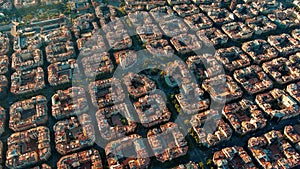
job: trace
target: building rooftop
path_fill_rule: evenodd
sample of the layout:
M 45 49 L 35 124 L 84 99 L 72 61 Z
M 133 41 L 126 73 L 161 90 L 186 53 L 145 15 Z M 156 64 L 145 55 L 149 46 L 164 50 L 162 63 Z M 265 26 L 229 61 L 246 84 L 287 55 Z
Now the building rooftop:
M 110 22 L 110 24 L 106 25 L 102 28 L 106 35 L 106 38 L 108 42 L 111 49 L 118 50 L 126 49 L 131 47 L 132 45 L 132 40 L 128 32 L 125 28 L 123 22 L 122 24 L 121 20 L 117 20 L 113 22 Z
M 7 55 L 1 55 L 0 58 L 0 74 L 6 74 L 8 72 L 10 63 L 9 58 Z
M 212 98 L 217 102 L 226 100 L 226 102 L 229 102 L 238 99 L 242 97 L 243 92 L 236 82 L 234 82 L 232 78 L 230 76 L 222 74 L 212 78 L 208 79 L 205 80 L 202 84 L 203 89 L 204 89 L 209 92 Z
M 127 136 L 111 142 L 107 144 L 105 148 L 105 152 L 109 168 L 114 169 L 123 168 L 127 168 L 131 169 L 136 168 L 147 168 L 150 164 L 150 160 L 149 155 L 147 151 L 146 143 L 144 141 L 140 136 L 136 134 L 132 134 L 132 135 Z
M 91 5 L 88 0 L 72 0 L 68 1 L 68 3 L 69 7 L 70 5 L 70 10 L 76 13 L 80 13 L 82 14 L 88 12 L 91 7 Z
M 98 26 L 96 22 L 94 21 L 96 18 L 94 13 L 85 13 L 87 14 L 80 15 L 73 20 L 73 24 L 72 31 L 73 31 L 76 38 L 79 38 L 85 36 L 85 34 L 91 33 L 94 29 L 98 29 Z
M 287 168 L 287 169 L 296 167 L 300 165 L 300 156 L 290 144 L 283 136 L 280 131 L 273 130 L 259 137 L 253 137 L 248 140 L 248 147 L 254 157 L 258 162 L 262 168 L 266 169 L 272 167 L 283 168 Z
M 269 62 L 264 63 L 262 67 L 263 67 L 264 71 L 268 73 L 271 77 L 276 80 L 276 82 L 282 85 L 290 82 L 295 81 L 300 79 L 300 71 L 299 62 L 294 63 L 287 59 L 282 57 L 278 58 L 277 58 Z M 298 57 L 299 59 L 297 60 L 300 60 L 300 57 Z
M 291 96 L 290 96 L 282 90 L 278 89 L 274 89 L 269 92 L 264 93 L 256 96 L 256 102 L 265 112 L 267 114 L 272 118 L 282 119 L 282 120 L 295 117 L 295 116 L 299 115 L 300 111 L 298 110 L 300 109 L 296 101 L 293 100 Z
M 35 68 L 37 69 L 33 69 L 25 71 L 21 71 L 19 70 L 12 74 L 11 79 L 11 86 L 10 91 L 14 94 L 23 94 L 37 91 L 43 89 L 45 86 L 44 76 L 44 72 L 42 68 L 40 67 Z
M 205 54 L 196 56 L 191 56 L 187 59 L 186 63 L 188 66 L 188 67 L 194 74 L 198 79 L 200 81 L 202 81 L 207 78 L 210 78 L 217 75 L 224 73 L 222 65 L 218 63 L 214 56 L 213 56 L 210 54 Z
M 185 33 L 174 37 L 172 37 L 171 42 L 174 47 L 179 53 L 184 55 L 189 53 L 198 51 L 202 49 L 203 45 L 203 44 L 200 38 L 199 38 L 194 34 Z
M 30 30 L 30 29 L 34 29 L 30 27 L 28 31 L 19 30 L 17 33 L 16 37 L 14 37 L 13 48 L 16 51 L 24 49 L 36 49 L 41 47 L 43 43 L 43 41 L 42 37 L 40 33 L 34 30 Z
M 95 32 L 88 34 L 85 36 L 77 39 L 77 46 L 80 51 L 80 55 L 86 55 L 86 52 L 92 52 L 90 51 L 96 52 L 94 51 L 101 52 L 105 52 L 108 50 L 105 41 L 105 39 L 102 34 L 101 35 L 98 31 L 96 32 Z
M 69 59 L 75 58 L 76 54 L 75 53 L 74 45 L 72 41 L 66 41 L 68 42 L 63 42 L 51 43 L 46 47 L 46 51 L 47 61 L 51 63 L 59 62 L 63 61 L 67 61 Z
M 143 0 L 125 0 L 126 6 L 127 8 L 126 9 L 131 11 L 138 10 L 149 10 L 158 6 L 162 6 L 166 4 L 166 1 L 164 0 L 157 0 L 153 1 Z
M 293 126 L 291 125 L 285 126 L 284 131 L 284 135 L 292 144 L 299 152 L 300 148 L 300 125 L 298 124 L 297 124 Z
M 90 53 L 92 54 L 85 57 L 83 57 L 81 61 L 84 69 L 85 75 L 88 77 L 94 77 L 104 75 L 108 75 L 112 73 L 114 69 L 114 66 L 112 61 L 110 58 L 109 54 L 105 52 L 101 53 L 96 52 L 94 53 Z
M 236 69 L 242 68 L 250 65 L 251 63 L 251 61 L 243 51 L 238 47 L 233 46 L 233 47 L 226 48 L 222 48 L 217 50 L 215 56 L 217 60 L 223 64 L 228 71 L 233 71 Z
M 184 113 L 189 114 L 193 114 L 198 113 L 201 111 L 208 109 L 210 103 L 209 99 L 204 97 L 204 91 L 195 83 L 190 83 L 182 85 L 182 91 L 180 94 L 176 94 L 175 97 Z
M 115 104 L 123 102 L 123 101 L 125 98 L 125 94 L 121 85 L 121 82 L 118 80 L 114 78 L 109 78 L 111 79 L 100 80 L 93 82 L 90 83 L 88 87 L 91 98 L 93 105 L 97 107 L 102 108 L 114 105 Z
M 294 38 L 298 40 L 299 42 L 300 40 L 300 29 L 294 29 L 291 34 L 293 37 Z
M 258 9 L 260 13 L 265 14 L 269 14 L 278 9 L 282 9 L 282 3 L 277 0 L 268 0 L 262 1 L 250 0 L 246 0 L 247 2 L 251 2 L 250 3 L 254 8 Z
M 52 169 L 48 164 L 44 163 L 38 166 L 36 166 L 34 167 L 29 169 Z
M 45 124 L 48 120 L 48 113 L 47 100 L 45 96 L 39 95 L 31 98 L 13 103 L 10 107 L 9 115 L 10 117 L 9 122 L 9 126 L 12 130 L 17 131 L 22 131 L 36 126 Z
M 47 69 L 48 69 L 48 80 L 51 86 L 57 86 L 63 84 L 70 83 L 72 80 L 74 72 L 75 74 L 78 70 L 79 72 L 78 64 L 77 64 L 75 59 L 69 59 L 69 60 L 61 62 L 56 62 L 49 65 Z
M 171 169 L 199 169 L 199 165 L 197 163 L 190 161 L 190 162 L 183 164 L 181 164 Z
M 237 41 L 251 38 L 253 34 L 253 31 L 247 26 L 244 23 L 240 22 L 232 22 L 222 25 L 222 29 L 233 41 Z
M 175 12 L 173 11 L 171 7 L 167 6 L 163 6 L 161 7 L 157 7 L 153 9 L 150 10 L 150 13 L 153 18 L 158 22 L 164 22 L 164 21 L 176 18 Z
M 184 17 L 199 13 L 200 11 L 200 9 L 194 4 L 178 4 L 180 5 L 175 5 L 174 4 L 173 9 L 180 17 Z
M 204 29 L 207 30 L 207 29 L 212 27 L 213 26 L 213 22 L 206 16 L 202 13 L 195 13 L 197 14 L 193 14 L 189 16 L 186 16 L 184 19 L 185 23 L 193 30 L 196 31 Z
M 136 52 L 133 50 L 124 50 L 116 52 L 112 55 L 114 55 L 115 60 L 117 64 L 121 66 L 122 69 L 125 69 L 130 67 L 134 65 L 137 61 L 137 57 L 138 57 Z
M 153 23 L 145 23 L 145 24 L 138 26 L 137 25 L 136 31 L 139 36 L 141 39 L 143 43 L 149 43 L 154 40 L 157 40 L 161 39 L 163 35 L 159 28 L 157 24 Z
M 236 147 L 227 147 L 222 149 L 222 150 L 215 152 L 213 156 L 213 160 L 214 164 L 219 168 L 217 169 L 225 169 L 230 168 L 237 169 L 244 168 L 251 169 L 255 169 L 257 168 L 253 162 L 253 161 L 246 151 L 241 147 L 240 147 L 234 146 Z
M 150 16 L 148 12 L 144 11 L 135 11 L 137 12 L 132 12 L 128 13 L 128 18 L 131 22 L 134 27 L 136 28 L 136 27 L 148 24 L 152 24 L 154 23 L 152 18 Z
M 279 27 L 284 29 L 289 27 L 296 26 L 300 24 L 300 15 L 295 9 L 289 8 L 290 9 L 281 10 L 283 9 L 273 11 L 272 13 L 268 14 L 268 18 L 273 22 Z
M 0 96 L 3 97 L 7 96 L 8 88 L 9 88 L 8 83 L 8 78 L 7 80 L 6 76 L 2 75 L 0 75 Z
M 50 140 L 50 131 L 47 127 L 41 126 L 40 127 L 34 128 L 20 132 L 13 133 L 8 139 L 7 142 L 7 146 L 8 146 L 6 154 L 6 166 L 10 168 L 17 168 L 15 169 L 25 168 L 30 165 L 33 165 L 39 163 L 39 162 L 48 160 L 51 155 Z
M 103 108 L 99 109 L 96 113 L 96 116 L 98 127 L 101 137 L 109 141 L 109 140 L 113 140 L 117 138 L 120 138 L 135 131 L 137 124 L 136 126 L 135 120 L 132 114 L 132 110 L 124 103 L 120 103 L 122 104 L 117 104 L 110 107 Z
M 160 126 L 159 128 L 155 128 L 151 130 L 148 131 L 147 135 L 148 141 L 152 149 L 157 160 L 163 163 L 167 161 L 170 161 L 179 157 L 186 155 L 188 148 L 188 144 L 186 140 L 185 141 L 185 137 L 179 129 L 178 125 L 172 122 L 170 122 Z
M 0 37 L 0 47 L 1 45 L 0 50 L 0 55 L 4 55 L 8 53 L 10 49 L 10 42 L 9 38 L 7 34 L 2 34 L 1 32 Z
M 138 98 L 147 94 L 151 91 L 154 91 L 156 88 L 156 83 L 144 75 L 130 72 L 131 73 L 126 74 L 123 78 L 124 83 L 127 88 L 127 90 L 132 97 L 134 98 Z
M 95 133 L 91 117 L 87 114 L 82 114 L 77 117 L 73 116 L 68 119 L 60 121 L 57 122 L 53 127 L 53 128 L 55 135 L 55 141 L 56 149 L 60 154 L 64 155 L 93 145 L 95 141 Z
M 256 9 L 252 6 L 248 4 L 237 4 L 236 7 L 233 12 L 237 18 L 241 19 L 242 20 L 250 19 L 253 18 L 259 14 L 258 10 Z
M 72 38 L 71 33 L 69 29 L 67 27 L 63 26 L 64 27 L 61 27 L 53 31 L 52 31 L 42 34 L 44 41 L 47 44 L 52 43 L 65 42 L 70 41 Z
M 196 141 L 197 143 L 206 147 L 211 147 L 216 145 L 224 141 L 226 141 L 230 139 L 232 135 L 232 131 L 229 125 L 222 120 L 219 116 L 219 115 L 218 111 L 211 109 L 204 112 L 195 115 L 191 117 L 190 123 L 192 127 L 198 138 Z
M 293 38 L 288 34 L 282 33 L 284 34 L 278 35 L 272 35 L 268 37 L 268 42 L 273 46 L 283 55 L 287 55 L 298 52 L 300 51 L 300 42 Z
M 164 21 L 159 23 L 160 28 L 161 28 L 164 33 L 164 35 L 171 37 L 175 37 L 176 36 L 185 33 L 187 33 L 189 30 L 188 26 L 184 23 L 184 21 L 177 18 L 178 19 L 164 20 Z
M 162 95 L 158 94 L 150 94 L 143 97 L 140 97 L 137 102 L 133 103 L 136 111 L 139 118 L 139 122 L 145 127 L 151 127 L 158 124 L 169 121 L 171 116 L 171 112 L 167 108 L 165 99 Z
M 298 101 L 299 104 L 300 102 L 300 89 L 299 91 L 300 87 L 300 82 L 296 83 L 294 83 L 287 86 L 287 91 L 294 99 Z
M 168 41 L 169 40 L 163 39 L 158 39 L 160 40 L 156 40 L 150 41 L 151 42 L 147 43 L 146 48 L 152 55 L 159 56 L 165 56 L 170 57 L 175 54 L 173 49 Z
M 251 65 L 251 66 L 241 69 L 235 71 L 233 75 L 236 81 L 241 84 L 244 89 L 249 93 L 252 95 L 272 88 L 273 87 L 273 83 L 272 81 L 262 69 L 260 66 L 256 65 Z
M 38 5 L 38 1 L 36 0 L 14 0 L 14 5 L 17 9 L 20 8 L 25 8 L 33 6 L 37 6 Z
M 189 0 L 167 0 L 168 4 L 172 6 L 174 5 L 185 4 L 189 4 L 192 2 Z
M 211 42 L 214 46 L 219 46 L 223 45 L 227 43 L 229 39 L 227 35 L 225 34 L 220 30 L 214 27 L 206 29 L 204 29 L 197 32 L 198 37 L 200 35 L 205 35 Z
M 15 70 L 19 70 L 23 71 L 38 67 L 43 65 L 44 64 L 42 51 L 39 49 L 27 50 L 27 49 L 25 50 L 20 50 L 12 54 L 12 68 Z
M 90 150 L 86 150 L 71 154 L 61 157 L 59 161 L 57 163 L 57 168 L 60 169 L 73 168 L 71 167 L 92 168 L 103 169 L 103 167 L 100 154 L 98 150 L 94 149 L 88 149 Z
M 51 97 L 52 107 L 52 116 L 56 118 L 57 119 L 62 119 L 81 114 L 88 111 L 89 109 L 88 102 L 87 104 L 87 99 L 84 88 L 78 87 L 72 87 L 65 90 L 57 90 L 55 94 Z
M 244 135 L 257 130 L 261 129 L 265 127 L 267 123 L 267 119 L 264 117 L 264 113 L 260 110 L 258 106 L 251 101 L 249 100 L 244 99 L 240 101 L 225 105 L 222 112 L 225 117 L 229 122 L 235 131 L 236 132 L 241 135 Z
M 0 137 L 5 131 L 6 117 L 6 110 L 2 107 L 0 105 Z M 2 161 L 1 158 L 0 161 Z M 2 152 L 1 150 L 0 152 Z
M 247 53 L 254 61 L 254 62 L 259 64 L 266 61 L 270 60 L 277 57 L 278 55 L 278 54 L 277 50 L 264 40 L 260 39 L 257 39 L 255 40 L 243 43 L 242 46 L 243 51 Z
M 245 20 L 245 24 L 250 28 L 253 30 L 254 34 L 259 35 L 264 34 L 269 32 L 274 31 L 277 29 L 277 25 L 270 21 L 267 16 L 262 15 L 261 15 L 251 18 Z
M 107 5 L 99 4 L 101 5 L 96 5 L 94 6 L 95 10 L 95 15 L 96 13 L 97 18 L 99 18 L 100 25 L 103 26 L 111 21 L 112 21 L 116 20 L 119 16 L 118 14 L 119 12 L 117 8 L 117 7 L 111 5 Z
M 207 14 L 213 21 L 215 24 L 220 25 L 221 25 L 234 21 L 235 16 L 233 16 L 235 15 L 227 10 L 228 9 L 217 7 L 212 7 L 210 6 L 209 8 L 203 9 Z

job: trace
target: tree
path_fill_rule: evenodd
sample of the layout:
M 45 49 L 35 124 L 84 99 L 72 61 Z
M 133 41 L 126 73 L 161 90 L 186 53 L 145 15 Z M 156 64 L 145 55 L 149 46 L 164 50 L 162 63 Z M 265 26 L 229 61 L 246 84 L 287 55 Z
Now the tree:
M 185 121 L 184 119 L 184 124 L 187 125 L 189 124 L 189 120 L 187 118 Z
M 206 163 L 208 166 L 212 165 L 212 159 L 208 159 Z
M 203 162 L 199 162 L 199 167 L 200 169 L 204 169 L 204 163 Z

